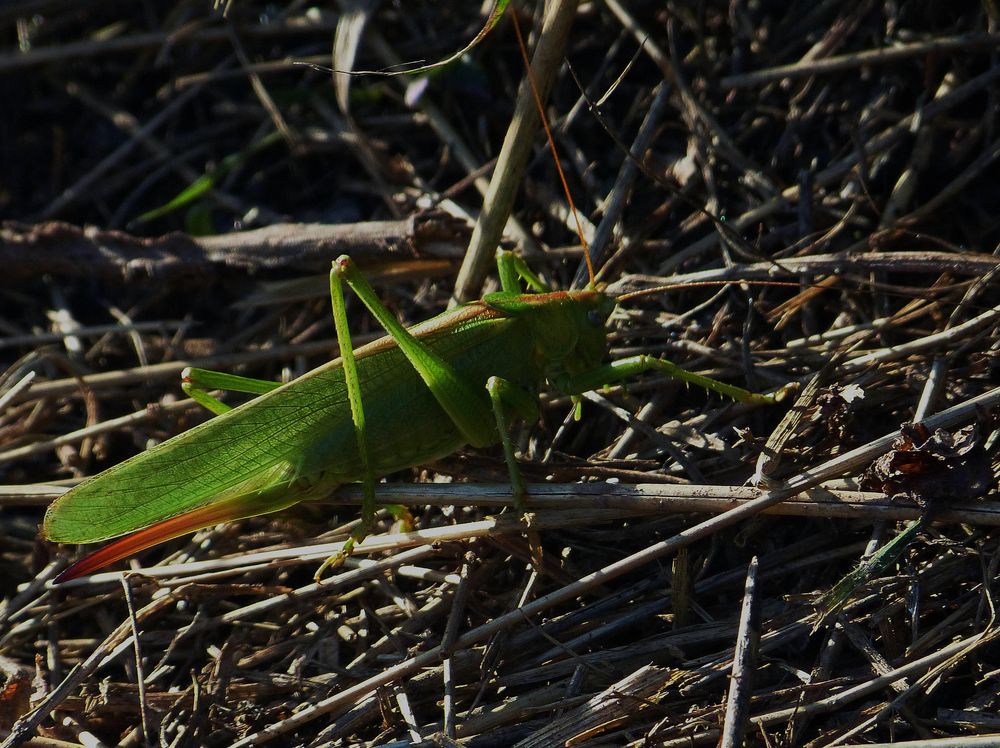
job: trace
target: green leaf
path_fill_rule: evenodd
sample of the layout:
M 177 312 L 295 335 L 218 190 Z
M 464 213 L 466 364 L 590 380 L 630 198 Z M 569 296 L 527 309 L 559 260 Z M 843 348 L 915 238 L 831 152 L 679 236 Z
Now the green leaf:
M 283 136 L 277 132 L 272 132 L 243 150 L 226 156 L 221 162 L 217 168 L 199 177 L 180 193 L 165 204 L 144 213 L 135 219 L 134 224 L 143 224 L 174 212 L 193 203 L 203 197 L 214 187 L 218 180 L 231 171 L 243 165 L 251 156 L 275 142 Z
M 382 75 L 388 77 L 424 73 L 447 66 L 459 59 L 482 41 L 499 22 L 511 1 L 509 0 L 494 0 L 486 22 L 477 35 L 464 47 L 446 58 L 433 63 L 398 71 L 382 71 L 374 70 L 352 71 L 334 70 L 333 72 L 351 75 Z

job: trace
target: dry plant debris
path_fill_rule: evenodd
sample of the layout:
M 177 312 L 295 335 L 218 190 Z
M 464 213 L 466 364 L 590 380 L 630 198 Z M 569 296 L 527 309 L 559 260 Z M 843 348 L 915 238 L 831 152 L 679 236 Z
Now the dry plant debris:
M 70 484 L 206 418 L 179 394 L 178 372 L 190 364 L 272 379 L 295 376 L 336 355 L 323 269 L 345 246 L 363 262 L 389 304 L 409 323 L 443 310 L 512 112 L 523 67 L 507 20 L 459 62 L 421 78 L 332 77 L 326 69 L 377 69 L 449 56 L 483 26 L 474 6 L 443 14 L 439 3 L 232 3 L 110 4 L 17 0 L 3 5 L 0 213 L 0 469 L 2 581 L 0 727 L 4 745 L 281 745 L 716 745 L 812 746 L 1000 734 L 996 609 L 997 531 L 1000 184 L 1000 37 L 990 3 L 582 3 L 548 105 L 557 145 L 604 280 L 615 293 L 665 287 L 622 303 L 612 322 L 614 354 L 654 353 L 706 374 L 764 391 L 798 381 L 798 401 L 752 410 L 656 377 L 589 396 L 579 423 L 567 399 L 547 393 L 542 422 L 518 428 L 518 447 L 535 495 L 547 566 L 532 570 L 520 521 L 496 510 L 506 497 L 500 451 L 467 451 L 384 483 L 380 501 L 408 500 L 419 520 L 416 535 L 381 535 L 322 585 L 311 581 L 316 565 L 356 522 L 358 492 L 350 486 L 327 503 L 211 529 L 142 554 L 126 578 L 114 572 L 55 589 L 48 583 L 73 553 L 36 539 L 43 505 Z M 859 588 L 837 616 L 813 632 L 818 597 L 922 509 L 855 483 L 913 420 L 973 440 L 983 498 L 962 494 L 970 481 L 938 475 L 934 492 L 948 499 L 891 570 Z M 538 137 L 504 236 L 558 289 L 578 276 L 580 254 L 547 148 Z M 542 7 L 519 3 L 522 25 L 538 32 Z M 354 315 L 358 342 L 378 333 L 364 315 Z

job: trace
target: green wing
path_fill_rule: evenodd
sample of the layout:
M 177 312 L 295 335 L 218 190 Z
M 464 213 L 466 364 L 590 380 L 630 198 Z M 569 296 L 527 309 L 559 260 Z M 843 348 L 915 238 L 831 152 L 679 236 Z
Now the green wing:
M 87 543 L 105 540 L 213 503 L 246 496 L 248 504 L 263 503 L 253 514 L 273 511 L 308 496 L 290 497 L 279 505 L 268 506 L 272 489 L 286 485 L 292 493 L 317 429 L 341 412 L 346 413 L 346 391 L 338 362 L 331 362 L 307 375 L 164 442 L 101 473 L 69 491 L 50 506 L 43 523 L 44 536 L 59 542 Z

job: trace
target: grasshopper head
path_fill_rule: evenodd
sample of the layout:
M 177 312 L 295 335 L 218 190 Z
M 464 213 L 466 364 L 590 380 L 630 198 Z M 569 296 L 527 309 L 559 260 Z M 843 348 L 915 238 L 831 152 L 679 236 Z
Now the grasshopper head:
M 589 290 L 527 294 L 514 294 L 503 292 L 488 295 L 483 299 L 489 306 L 508 316 L 522 320 L 528 327 L 533 345 L 533 356 L 538 371 L 555 384 L 569 376 L 592 370 L 603 362 L 607 354 L 606 323 L 615 305 L 614 300 L 599 291 Z
M 591 370 L 602 364 L 608 354 L 607 337 L 607 321 L 615 305 L 614 300 L 599 291 L 585 290 L 567 292 L 565 309 L 568 323 L 566 327 L 575 333 L 575 340 L 564 340 L 571 344 L 561 358 L 561 368 L 567 374 L 572 375 Z

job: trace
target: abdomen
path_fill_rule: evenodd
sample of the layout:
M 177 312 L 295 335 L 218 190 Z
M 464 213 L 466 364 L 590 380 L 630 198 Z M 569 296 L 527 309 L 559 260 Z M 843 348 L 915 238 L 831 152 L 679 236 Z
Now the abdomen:
M 393 345 L 357 358 L 372 470 L 377 477 L 409 467 L 433 461 L 456 451 L 465 444 L 465 440 L 400 350 Z M 485 383 L 491 376 L 498 376 L 533 390 L 538 384 L 527 357 L 530 346 L 522 324 L 510 317 L 471 321 L 458 328 L 430 334 L 421 338 L 473 385 L 485 404 L 490 405 Z M 315 391 L 321 415 L 309 430 L 315 437 L 303 450 L 306 457 L 301 467 L 303 475 L 321 475 L 326 482 L 355 482 L 363 479 L 363 471 L 358 454 L 356 436 L 344 385 L 342 368 L 335 366 L 308 376 L 309 388 Z

